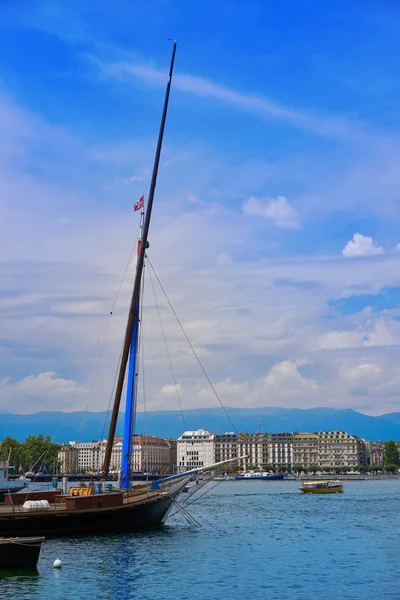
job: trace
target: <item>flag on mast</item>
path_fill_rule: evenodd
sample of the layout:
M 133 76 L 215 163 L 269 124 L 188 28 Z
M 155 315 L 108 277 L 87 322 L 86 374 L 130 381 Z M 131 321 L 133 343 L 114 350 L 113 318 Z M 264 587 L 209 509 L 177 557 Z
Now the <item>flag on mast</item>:
M 138 201 L 134 203 L 134 211 L 136 211 L 144 208 L 144 195 L 142 195 Z

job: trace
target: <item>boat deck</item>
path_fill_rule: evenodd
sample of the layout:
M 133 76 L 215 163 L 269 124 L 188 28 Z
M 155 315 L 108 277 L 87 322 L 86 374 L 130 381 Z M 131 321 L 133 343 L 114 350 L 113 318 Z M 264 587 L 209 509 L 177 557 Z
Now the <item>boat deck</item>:
M 23 504 L 10 504 L 0 505 L 0 517 L 4 517 L 14 515 L 22 515 L 26 516 L 35 515 L 41 515 L 51 513 L 67 513 L 71 511 L 83 511 L 96 509 L 96 511 L 107 510 L 127 505 L 142 504 L 168 494 L 162 490 L 147 490 L 131 491 L 127 493 L 115 492 L 77 496 L 58 496 L 56 502 L 51 503 L 47 506 L 36 510 L 24 508 Z M 29 494 L 23 494 L 24 500 L 29 498 Z

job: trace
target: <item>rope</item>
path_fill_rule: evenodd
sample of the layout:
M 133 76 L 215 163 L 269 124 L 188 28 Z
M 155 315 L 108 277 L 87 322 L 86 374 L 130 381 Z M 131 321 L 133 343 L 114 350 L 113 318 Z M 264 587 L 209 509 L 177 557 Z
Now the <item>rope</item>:
M 168 358 L 174 385 L 179 407 L 181 414 L 185 431 L 186 429 L 186 423 L 184 414 L 178 389 L 172 363 L 167 341 L 163 324 L 160 310 L 156 295 L 153 279 L 151 273 L 151 269 L 149 272 L 152 289 L 158 314 L 166 351 Z
M 115 387 L 118 374 L 119 366 L 121 361 L 122 353 L 122 346 L 120 352 L 120 353 L 118 361 L 117 368 L 115 372 L 114 377 L 112 388 L 110 393 L 109 402 L 107 408 L 106 414 L 101 435 L 101 439 L 104 439 L 104 433 L 108 418 L 109 418 L 109 414 L 112 401 L 114 394 Z
M 144 463 L 147 475 L 146 476 L 146 481 L 148 481 L 148 474 L 149 470 L 148 465 L 148 459 L 147 434 L 147 420 L 146 397 L 146 390 L 145 367 L 144 338 L 144 329 L 145 321 L 143 309 L 143 301 L 142 301 L 140 305 L 140 315 L 141 325 L 140 336 L 141 340 L 140 345 L 141 352 L 140 354 L 142 361 L 142 383 L 143 405 L 143 415 L 144 443 L 145 459 Z M 145 276 L 143 276 L 142 283 L 141 298 L 143 300 Z M 146 265 L 143 265 L 144 270 Z
M 137 248 L 138 241 L 141 235 L 143 216 L 144 213 L 142 212 L 135 244 L 133 245 L 129 259 L 126 265 L 124 273 L 118 289 L 117 294 L 111 309 L 110 313 L 110 317 L 112 316 L 119 296 L 124 282 L 126 277 L 127 272 L 132 261 L 135 251 Z M 104 433 L 107 423 L 109 416 L 110 409 L 114 394 L 115 387 L 120 365 L 122 354 L 122 345 L 121 348 L 116 370 L 115 372 L 113 384 L 106 413 L 101 436 L 101 439 L 104 439 Z
M 236 428 L 229 415 L 219 396 L 195 350 L 175 310 L 172 305 L 162 284 L 149 258 L 148 261 L 152 270 L 169 305 L 184 335 L 196 359 L 212 390 L 225 414 L 233 429 L 235 433 L 238 433 Z
M 173 514 L 177 514 L 178 511 L 184 516 L 189 523 L 198 527 L 200 527 L 200 523 L 178 503 L 176 499 L 175 500 L 174 498 L 173 503 L 179 509 Z
M 18 538 L 6 538 L 7 542 L 7 543 L 11 543 L 16 545 L 34 547 L 39 547 L 42 545 L 42 541 L 36 544 L 34 543 L 24 542 L 18 541 Z M 1 539 L 0 537 L 0 541 L 1 543 Z

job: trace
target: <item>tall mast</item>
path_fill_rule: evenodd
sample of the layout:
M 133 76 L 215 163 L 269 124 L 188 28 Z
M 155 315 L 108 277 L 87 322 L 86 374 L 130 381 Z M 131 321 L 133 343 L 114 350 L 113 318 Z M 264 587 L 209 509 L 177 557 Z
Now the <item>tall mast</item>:
M 152 175 L 147 207 L 143 229 L 139 257 L 138 257 L 135 281 L 132 295 L 123 348 L 111 419 L 104 461 L 102 471 L 103 476 L 108 475 L 117 422 L 127 363 L 128 360 L 133 328 L 135 320 L 139 321 L 139 316 L 135 311 L 139 297 L 143 267 L 153 202 L 156 184 L 166 119 L 175 57 L 176 49 L 176 42 L 174 41 L 169 72 L 160 127 Z

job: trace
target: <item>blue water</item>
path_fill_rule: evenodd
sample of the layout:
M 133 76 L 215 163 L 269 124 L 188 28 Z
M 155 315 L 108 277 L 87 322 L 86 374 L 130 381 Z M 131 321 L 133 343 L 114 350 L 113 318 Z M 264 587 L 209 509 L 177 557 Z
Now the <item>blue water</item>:
M 146 533 L 81 539 L 47 540 L 39 562 L 38 574 L 14 575 L 0 572 L 0 600 L 17 599 L 63 600 L 85 598 L 153 600 L 242 599 L 260 600 L 317 599 L 383 600 L 387 598 L 400 598 L 400 480 L 345 482 L 345 494 L 326 496 L 302 495 L 295 482 L 222 482 L 188 510 L 202 524 L 197 529 L 176 516 L 162 529 Z M 64 563 L 61 571 L 54 570 L 51 565 L 57 557 Z

